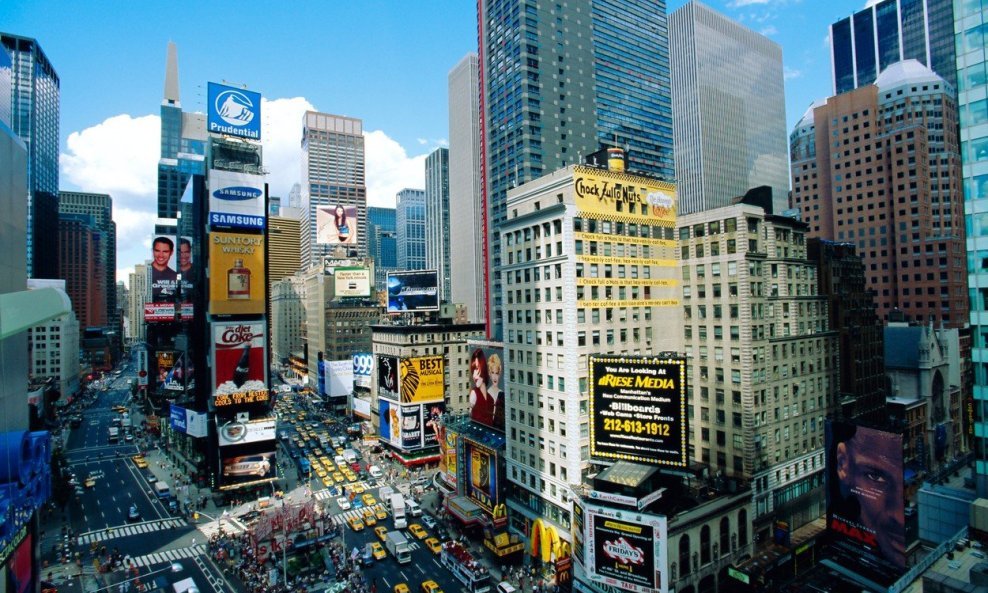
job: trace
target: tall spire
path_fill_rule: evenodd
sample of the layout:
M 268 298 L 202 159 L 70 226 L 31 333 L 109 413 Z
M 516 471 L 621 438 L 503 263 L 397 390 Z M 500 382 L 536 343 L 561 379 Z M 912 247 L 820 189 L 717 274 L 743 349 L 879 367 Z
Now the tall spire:
M 171 105 L 180 106 L 177 55 L 177 48 L 174 42 L 169 41 L 167 46 L 166 71 L 164 90 L 164 98 L 163 103 Z

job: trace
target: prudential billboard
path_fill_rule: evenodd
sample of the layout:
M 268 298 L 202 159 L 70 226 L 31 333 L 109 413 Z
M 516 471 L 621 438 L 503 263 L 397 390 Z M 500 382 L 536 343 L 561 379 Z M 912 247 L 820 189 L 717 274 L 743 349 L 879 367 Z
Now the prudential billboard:
M 261 141 L 261 94 L 211 82 L 208 86 L 207 128 L 210 133 L 229 135 L 257 141 Z

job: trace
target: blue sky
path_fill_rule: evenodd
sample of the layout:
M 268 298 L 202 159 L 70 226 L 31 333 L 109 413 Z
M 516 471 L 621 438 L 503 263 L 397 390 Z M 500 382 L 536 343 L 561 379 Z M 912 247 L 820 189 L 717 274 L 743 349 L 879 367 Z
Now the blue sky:
M 205 82 L 222 80 L 245 84 L 265 95 L 265 158 L 273 195 L 285 195 L 299 174 L 300 115 L 307 108 L 361 118 L 367 138 L 368 196 L 372 205 L 392 205 L 399 188 L 424 186 L 423 162 L 428 153 L 447 142 L 447 73 L 466 53 L 476 50 L 476 4 L 475 0 L 410 2 L 406 0 L 263 2 L 194 2 L 179 0 L 173 2 L 1 0 L 0 30 L 37 38 L 61 77 L 62 188 L 110 193 L 114 198 L 118 235 L 118 279 L 148 256 L 155 199 L 155 181 L 159 139 L 157 115 L 162 95 L 167 41 L 177 43 L 182 104 L 185 110 L 204 111 Z M 866 0 L 709 0 L 706 4 L 778 42 L 784 49 L 788 124 L 790 128 L 813 100 L 830 94 L 830 63 L 826 45 L 827 25 L 863 7 Z M 669 0 L 668 10 L 679 8 L 686 0 Z

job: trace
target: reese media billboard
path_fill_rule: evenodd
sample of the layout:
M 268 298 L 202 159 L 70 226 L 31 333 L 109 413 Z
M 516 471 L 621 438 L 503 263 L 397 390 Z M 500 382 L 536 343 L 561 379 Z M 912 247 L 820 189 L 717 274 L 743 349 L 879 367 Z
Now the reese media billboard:
M 264 481 L 270 481 L 277 478 L 275 452 L 271 451 L 267 451 L 259 453 L 229 456 L 221 456 L 221 491 L 246 486 Z
M 439 309 L 438 285 L 438 276 L 436 270 L 424 270 L 420 271 L 391 272 L 387 274 L 387 291 L 388 295 L 387 308 L 387 313 L 397 313 L 423 311 L 435 311 Z
M 265 213 L 265 204 L 264 177 L 260 175 L 211 169 L 208 176 L 209 194 L 209 224 L 212 229 L 264 229 L 266 220 Z
M 358 243 L 357 230 L 357 210 L 356 206 L 340 204 L 334 205 L 316 206 L 316 243 L 324 245 L 349 245 Z
M 257 141 L 261 141 L 261 97 L 260 93 L 250 91 L 209 81 L 207 91 L 207 129 L 211 133 L 235 136 Z
M 505 375 L 503 364 L 504 358 L 502 348 L 476 348 L 470 357 L 469 378 L 470 389 L 468 402 L 470 406 L 470 418 L 474 421 L 503 432 L 505 428 L 505 394 L 501 382 Z
M 364 297 L 365 298 L 371 296 L 371 281 L 369 268 L 361 267 L 336 267 L 333 274 L 334 280 L 334 294 L 336 298 Z
M 244 422 L 240 422 L 233 419 L 217 417 L 217 425 L 218 445 L 223 446 L 237 445 L 256 442 L 271 441 L 276 440 L 276 422 L 274 418 L 270 418 Z
M 214 322 L 212 326 L 213 336 L 212 352 L 213 368 L 213 406 L 218 409 L 227 407 L 267 402 L 270 398 L 266 382 L 266 341 L 265 337 L 266 325 L 263 321 L 251 321 L 247 322 Z
M 648 465 L 662 465 L 676 467 L 686 467 L 688 463 L 688 418 L 686 412 L 686 360 L 679 358 L 613 357 L 593 355 L 589 359 L 590 409 L 590 454 L 592 458 L 631 461 Z
M 859 426 L 849 422 L 827 420 L 825 437 L 826 471 L 827 530 L 834 544 L 833 548 L 841 559 L 838 564 L 885 587 L 900 577 L 906 569 L 905 502 L 903 452 L 903 435 Z
M 353 367 L 354 385 L 361 388 L 370 389 L 372 383 L 373 361 L 373 355 L 368 353 L 359 353 L 353 355 Z
M 470 481 L 466 486 L 466 494 L 476 504 L 490 513 L 500 503 L 496 452 L 473 441 L 464 439 L 464 463 L 466 463 L 466 471 Z
M 265 310 L 265 289 L 266 281 L 264 251 L 264 236 L 259 234 L 250 234 L 219 232 L 210 232 L 209 237 L 210 256 L 209 279 L 209 312 L 213 315 L 230 315 L 263 314 Z
M 422 403 L 427 403 L 444 400 L 444 366 L 445 360 L 443 355 L 401 359 L 399 367 L 400 389 L 401 404 Z
M 643 514 L 637 511 L 624 511 L 601 506 L 586 504 L 584 510 L 585 533 L 583 539 L 587 556 L 585 566 L 587 576 L 595 582 L 638 593 L 668 592 L 668 576 L 662 569 L 667 565 L 668 543 L 668 531 L 667 518 L 663 516 Z

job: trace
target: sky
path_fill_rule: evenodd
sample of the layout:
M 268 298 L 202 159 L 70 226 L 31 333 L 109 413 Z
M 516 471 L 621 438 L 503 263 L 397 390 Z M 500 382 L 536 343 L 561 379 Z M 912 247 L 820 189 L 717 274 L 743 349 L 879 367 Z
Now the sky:
M 300 175 L 301 116 L 307 108 L 362 119 L 366 142 L 366 169 L 369 205 L 394 207 L 396 193 L 404 187 L 424 188 L 424 158 L 438 147 L 448 145 L 448 72 L 466 55 L 477 50 L 476 0 L 398 0 L 266 2 L 243 0 L 236 3 L 175 0 L 168 2 L 33 0 L 1 0 L 0 31 L 36 38 L 59 74 L 61 86 L 61 189 L 111 194 L 118 231 L 117 279 L 126 283 L 134 265 L 149 258 L 156 203 L 156 177 L 160 137 L 159 111 L 163 90 L 167 42 L 177 44 L 181 103 L 184 110 L 204 112 L 207 81 L 240 83 L 264 95 L 262 133 L 270 194 L 284 197 Z M 777 42 L 783 49 L 788 133 L 812 101 L 831 94 L 828 25 L 862 8 L 868 0 L 708 0 L 705 4 Z M 678 9 L 687 0 L 667 0 L 667 11 Z

